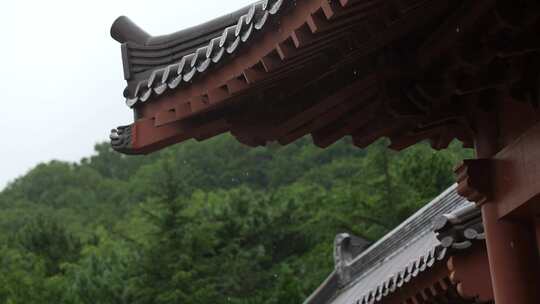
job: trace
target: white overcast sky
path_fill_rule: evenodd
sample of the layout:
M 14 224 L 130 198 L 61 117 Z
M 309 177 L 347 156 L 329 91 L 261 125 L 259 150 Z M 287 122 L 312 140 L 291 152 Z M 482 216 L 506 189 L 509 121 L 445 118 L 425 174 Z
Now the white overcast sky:
M 110 129 L 119 125 L 131 123 L 133 113 L 125 106 L 122 94 L 124 84 L 119 44 L 110 37 L 109 30 L 112 23 L 120 15 L 128 16 L 149 33 L 154 35 L 165 34 L 204 22 L 250 4 L 253 0 L 100 0 L 85 1 L 77 0 L 18 0 L 3 3 L 0 12 L 0 36 L 2 40 L 0 47 L 0 189 L 8 182 L 21 175 L 39 163 L 54 160 L 76 161 L 93 153 L 94 143 L 107 140 Z

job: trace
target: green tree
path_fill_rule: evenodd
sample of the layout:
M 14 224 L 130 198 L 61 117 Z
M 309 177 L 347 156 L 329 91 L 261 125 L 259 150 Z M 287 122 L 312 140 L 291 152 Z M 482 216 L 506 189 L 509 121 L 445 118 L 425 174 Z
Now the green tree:
M 54 161 L 38 165 L 0 192 L 0 281 L 0 303 L 139 303 L 143 304 L 184 303 L 230 303 L 247 304 L 300 303 L 320 284 L 332 269 L 332 244 L 336 233 L 347 232 L 375 241 L 451 184 L 453 180 L 452 166 L 472 153 L 453 143 L 447 151 L 435 152 L 426 144 L 419 144 L 399 153 L 387 149 L 385 140 L 378 141 L 366 149 L 356 149 L 347 138 L 326 149 L 319 149 L 305 138 L 284 147 L 274 144 L 252 149 L 240 144 L 227 134 L 201 143 L 190 141 L 145 157 L 127 157 L 112 151 L 107 143 L 97 144 L 94 154 L 76 163 Z
M 76 237 L 67 231 L 65 227 L 53 220 L 40 216 L 31 221 L 16 235 L 15 240 L 16 245 L 24 251 L 35 255 L 44 261 L 46 276 L 53 276 L 60 273 L 62 264 L 78 260 L 82 246 L 81 241 Z

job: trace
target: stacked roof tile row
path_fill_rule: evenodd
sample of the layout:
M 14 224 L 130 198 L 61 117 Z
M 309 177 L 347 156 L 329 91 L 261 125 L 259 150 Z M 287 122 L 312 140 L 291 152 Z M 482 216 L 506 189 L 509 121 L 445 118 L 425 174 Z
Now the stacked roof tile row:
M 481 209 L 476 205 L 472 203 L 450 213 L 442 215 L 434 221 L 434 229 L 437 233 L 437 236 L 440 241 L 442 246 L 451 250 L 462 250 L 470 248 L 477 241 L 485 241 L 485 234 L 481 216 Z
M 336 259 L 336 269 L 311 297 L 306 300 L 305 304 L 321 304 L 325 303 L 340 304 L 361 304 L 376 303 L 389 296 L 428 269 L 445 260 L 448 256 L 448 250 L 453 248 L 446 239 L 450 234 L 457 235 L 470 234 L 472 227 L 478 231 L 483 231 L 479 209 L 472 203 L 458 195 L 454 185 L 412 216 L 365 251 L 355 256 L 345 267 L 339 262 L 343 259 Z M 464 249 L 455 238 L 457 247 Z M 446 223 L 443 219 L 450 219 Z
M 164 43 L 154 43 L 150 45 L 141 45 L 136 42 L 125 42 L 122 49 L 124 54 L 125 76 L 129 83 L 128 88 L 125 93 L 127 106 L 133 107 L 138 103 L 143 103 L 166 92 L 171 89 L 175 89 L 185 83 L 191 82 L 198 74 L 203 73 L 213 66 L 218 64 L 225 58 L 233 55 L 247 42 L 255 36 L 273 21 L 273 17 L 285 7 L 283 0 L 266 0 L 257 2 L 245 9 L 241 10 L 242 14 L 233 14 L 233 16 L 239 15 L 235 24 L 228 26 L 217 36 L 213 33 L 204 33 L 202 45 L 197 44 L 201 38 L 190 43 L 185 41 L 185 37 L 181 36 Z M 118 31 L 122 24 L 131 22 L 125 17 L 120 17 L 113 26 L 112 32 Z M 120 37 L 120 34 L 113 34 L 113 37 Z M 122 38 L 117 39 L 124 42 Z

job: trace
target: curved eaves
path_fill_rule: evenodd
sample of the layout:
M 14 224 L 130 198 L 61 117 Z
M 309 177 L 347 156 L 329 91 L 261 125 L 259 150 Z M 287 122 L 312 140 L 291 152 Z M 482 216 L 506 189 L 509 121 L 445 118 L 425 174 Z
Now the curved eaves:
M 169 90 L 175 89 L 190 82 L 197 76 L 204 73 L 214 66 L 233 56 L 245 43 L 251 40 L 271 22 L 285 7 L 284 0 L 264 0 L 254 4 L 243 14 L 239 17 L 235 24 L 227 27 L 217 36 L 205 42 L 187 54 L 181 50 L 169 49 L 167 45 L 160 48 L 153 46 L 139 46 L 137 52 L 130 54 L 129 46 L 123 49 L 129 54 L 124 54 L 124 64 L 128 74 L 139 72 L 146 74 L 143 78 L 128 81 L 130 85 L 126 91 L 126 103 L 129 107 L 133 107 L 140 103 L 146 102 L 153 98 L 163 94 Z M 126 37 L 116 39 L 122 41 L 130 37 L 141 40 L 150 39 L 146 33 L 132 25 L 127 32 Z

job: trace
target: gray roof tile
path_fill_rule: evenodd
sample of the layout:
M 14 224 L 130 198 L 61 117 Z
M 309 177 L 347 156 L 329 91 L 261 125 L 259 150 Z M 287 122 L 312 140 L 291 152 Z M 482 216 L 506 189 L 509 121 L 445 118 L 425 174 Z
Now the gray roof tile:
M 459 245 L 463 239 L 482 239 L 483 230 L 480 215 L 476 206 L 457 194 L 455 184 L 448 189 L 393 230 L 348 263 L 345 269 L 336 262 L 336 268 L 324 283 L 306 300 L 305 304 L 320 304 L 324 303 L 341 304 L 357 304 L 374 303 L 389 295 L 420 274 L 446 258 L 448 251 L 468 247 Z M 442 246 L 440 239 L 453 237 L 448 246 Z
M 154 37 L 145 32 L 126 17 L 122 16 L 113 24 L 111 31 L 113 38 L 122 43 L 122 47 L 125 77 L 128 82 L 126 93 L 126 103 L 129 107 L 133 107 L 139 103 L 143 103 L 172 89 L 176 89 L 184 83 L 189 83 L 200 74 L 204 73 L 214 66 L 235 55 L 242 45 L 256 36 L 258 32 L 263 31 L 274 17 L 284 10 L 284 0 L 262 0 L 255 3 L 234 13 L 225 16 L 196 27 L 165 36 Z

